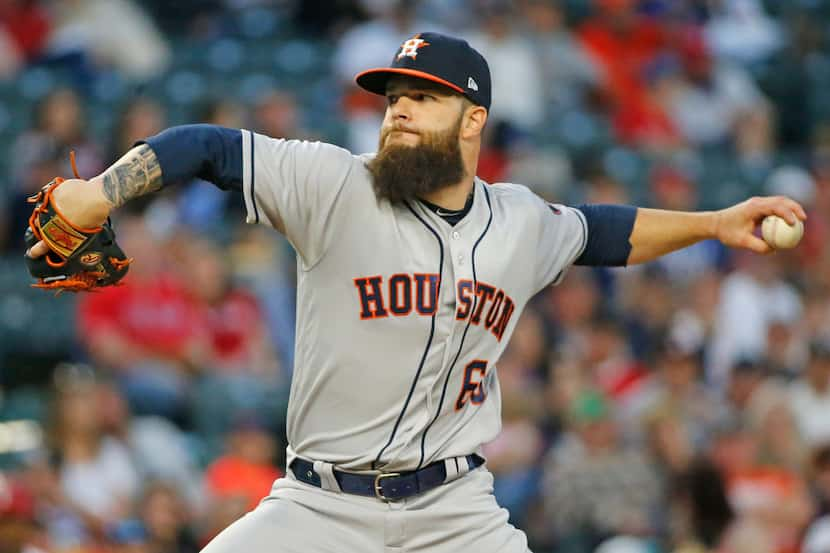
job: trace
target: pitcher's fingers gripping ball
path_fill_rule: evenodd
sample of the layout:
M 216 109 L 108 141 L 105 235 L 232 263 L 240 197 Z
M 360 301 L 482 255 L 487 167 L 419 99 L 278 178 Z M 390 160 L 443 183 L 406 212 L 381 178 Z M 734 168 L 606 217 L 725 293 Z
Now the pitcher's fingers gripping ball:
M 27 266 L 31 275 L 39 281 L 31 286 L 58 291 L 88 291 L 95 288 L 115 284 L 126 275 L 130 261 L 115 241 L 115 234 L 109 220 L 99 227 L 82 228 L 67 220 L 54 204 L 53 191 L 63 183 L 64 179 L 57 177 L 42 188 L 39 193 L 29 198 L 29 202 L 35 204 L 25 235 L 27 251 L 40 241 L 44 242 L 49 250 L 45 255 L 34 259 L 25 254 Z M 73 154 L 71 158 L 73 170 L 79 179 Z
M 762 236 L 767 243 L 774 249 L 790 249 L 795 247 L 800 241 L 803 236 L 804 230 L 803 222 L 800 220 L 796 220 L 795 224 L 791 225 L 782 217 L 775 215 L 770 215 L 765 217 L 762 223 Z

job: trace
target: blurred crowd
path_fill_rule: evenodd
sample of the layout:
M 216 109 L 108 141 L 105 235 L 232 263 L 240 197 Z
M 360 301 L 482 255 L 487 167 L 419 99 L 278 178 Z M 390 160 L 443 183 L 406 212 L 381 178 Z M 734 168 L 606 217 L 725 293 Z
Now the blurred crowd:
M 830 2 L 823 0 L 313 0 L 132 1 L 128 0 L 0 0 L 0 88 L 12 89 L 38 69 L 70 76 L 39 92 L 20 86 L 26 127 L 0 143 L 0 250 L 20 271 L 29 196 L 56 175 L 69 175 L 68 151 L 75 150 L 81 176 L 97 175 L 138 140 L 177 122 L 204 122 L 253 129 L 271 136 L 328 140 L 360 152 L 374 150 L 384 103 L 351 84 L 358 70 L 385 65 L 402 40 L 421 30 L 441 30 L 464 36 L 487 57 L 493 74 L 493 105 L 478 174 L 486 180 L 525 183 L 546 199 L 566 203 L 624 203 L 679 210 L 720 208 L 754 194 L 786 194 L 801 202 L 809 212 L 804 241 L 796 250 L 758 257 L 706 241 L 644 266 L 621 269 L 572 268 L 562 284 L 542 292 L 529 304 L 497 369 L 503 392 L 503 431 L 484 451 L 499 500 L 539 553 L 830 553 L 830 245 L 830 86 Z M 33 387 L 0 366 L 0 446 L 15 398 L 34 393 L 41 406 L 37 444 L 0 458 L 0 553 L 194 552 L 268 493 L 272 481 L 284 473 L 285 415 L 293 361 L 295 261 L 289 245 L 276 233 L 243 224 L 242 199 L 198 180 L 129 204 L 114 216 L 120 244 L 136 260 L 124 285 L 74 299 L 73 343 L 57 354 L 61 362 Z M 311 51 L 324 52 L 321 68 L 308 63 L 323 91 L 279 79 L 240 79 L 240 94 L 206 91 L 172 103 L 167 92 L 193 83 L 175 72 L 186 52 L 210 52 L 214 63 L 195 70 L 207 79 L 218 62 L 244 71 L 244 55 L 256 56 L 272 33 L 284 38 L 292 62 Z M 0 346 L 0 360 L 12 366 L 15 344 Z M 106 99 L 104 124 L 88 124 Z M 116 102 L 101 91 L 121 82 Z

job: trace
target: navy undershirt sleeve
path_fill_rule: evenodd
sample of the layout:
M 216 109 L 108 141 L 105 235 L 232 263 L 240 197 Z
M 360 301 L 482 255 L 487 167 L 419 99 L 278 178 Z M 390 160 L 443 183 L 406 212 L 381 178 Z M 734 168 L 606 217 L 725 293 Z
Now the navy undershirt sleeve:
M 195 124 L 171 127 L 154 136 L 141 141 L 136 144 L 145 143 L 151 147 L 158 159 L 161 167 L 163 186 L 198 178 L 211 182 L 220 188 L 241 190 L 243 166 L 242 161 L 242 135 L 240 130 L 205 124 Z
M 631 249 L 630 238 L 637 212 L 637 208 L 632 206 L 597 204 L 576 206 L 584 214 L 587 224 L 588 241 L 583 252 L 575 261 L 575 265 L 600 266 L 626 266 Z

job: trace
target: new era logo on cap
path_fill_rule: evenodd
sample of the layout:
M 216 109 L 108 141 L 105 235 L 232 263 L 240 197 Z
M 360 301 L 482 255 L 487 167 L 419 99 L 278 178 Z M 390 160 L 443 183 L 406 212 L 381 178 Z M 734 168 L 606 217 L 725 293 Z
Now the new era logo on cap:
M 463 40 L 438 33 L 419 33 L 401 43 L 395 53 L 390 67 L 369 69 L 355 76 L 357 84 L 368 91 L 382 95 L 386 95 L 386 83 L 393 75 L 406 75 L 429 80 L 443 85 L 465 96 L 474 103 L 489 109 L 491 101 L 491 84 L 489 67 L 482 55 Z

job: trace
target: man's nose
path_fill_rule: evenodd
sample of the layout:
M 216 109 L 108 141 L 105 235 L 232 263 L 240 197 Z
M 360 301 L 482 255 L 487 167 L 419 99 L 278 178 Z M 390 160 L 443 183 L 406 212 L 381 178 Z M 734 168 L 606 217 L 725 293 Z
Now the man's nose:
M 411 112 L 412 100 L 405 97 L 401 97 L 391 106 L 393 118 L 407 121 L 411 119 L 412 114 Z

